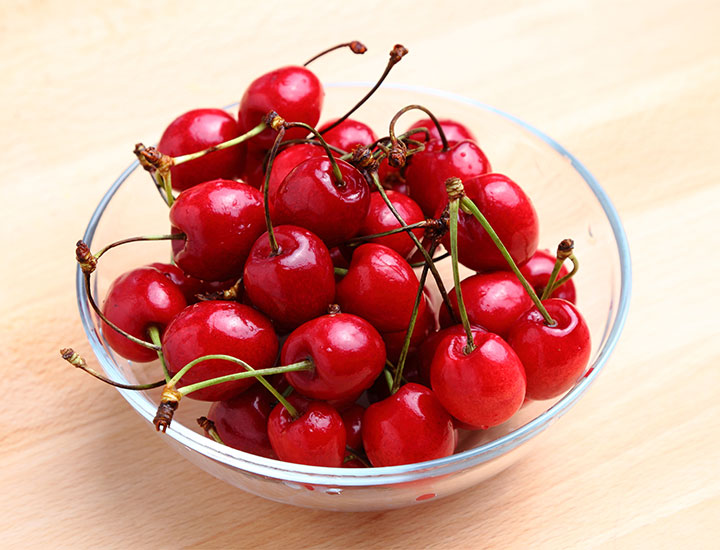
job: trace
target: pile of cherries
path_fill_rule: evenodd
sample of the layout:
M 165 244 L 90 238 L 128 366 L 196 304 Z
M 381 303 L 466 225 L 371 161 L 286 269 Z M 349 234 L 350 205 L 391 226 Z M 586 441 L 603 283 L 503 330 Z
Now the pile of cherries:
M 168 235 L 135 237 L 113 243 L 94 254 L 81 240 L 76 248 L 90 303 L 100 318 L 107 343 L 118 354 L 134 362 L 160 361 L 165 377 L 152 384 L 122 385 L 95 372 L 70 348 L 62 350 L 64 359 L 111 384 L 130 389 L 164 388 L 154 425 L 164 432 L 183 397 L 212 402 L 207 416 L 197 420 L 210 438 L 243 451 L 290 462 L 331 467 L 378 467 L 420 462 L 453 454 L 460 430 L 483 430 L 509 420 L 527 400 L 549 400 L 567 391 L 582 376 L 590 356 L 590 331 L 576 307 L 572 277 L 578 268 L 571 239 L 561 242 L 556 255 L 538 250 L 539 224 L 533 205 L 519 184 L 494 171 L 470 130 L 457 120 L 439 120 L 423 106 L 409 105 L 392 117 L 388 136 L 379 138 L 367 124 L 348 117 L 366 100 L 408 50 L 396 45 L 379 83 L 349 113 L 318 127 L 325 95 L 319 78 L 305 66 L 285 66 L 254 79 L 241 99 L 237 116 L 218 109 L 194 109 L 169 124 L 156 148 L 136 145 L 135 153 L 170 209 Z M 170 239 L 174 263 L 154 263 L 131 270 L 114 280 L 100 308 L 92 297 L 90 279 L 100 257 L 113 248 L 130 242 Z M 399 135 L 394 130 L 399 117 L 411 110 L 420 110 L 426 116 Z M 454 288 L 448 293 L 435 265 L 444 260 L 452 266 Z M 477 273 L 460 281 L 458 263 Z M 362 43 L 341 44 L 363 54 Z

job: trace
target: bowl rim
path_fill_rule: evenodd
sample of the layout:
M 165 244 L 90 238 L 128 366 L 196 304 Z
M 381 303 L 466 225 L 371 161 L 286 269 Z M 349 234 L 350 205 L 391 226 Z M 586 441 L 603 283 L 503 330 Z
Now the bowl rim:
M 423 94 L 462 103 L 491 112 L 516 124 L 544 142 L 567 159 L 584 180 L 600 204 L 608 219 L 616 242 L 620 265 L 620 293 L 613 321 L 611 313 L 603 338 L 604 342 L 596 360 L 584 377 L 554 405 L 535 418 L 505 435 L 476 447 L 447 457 L 414 464 L 363 469 L 318 467 L 284 462 L 247 453 L 217 443 L 177 422 L 170 426 L 164 436 L 229 468 L 242 470 L 254 474 L 292 483 L 347 487 L 387 485 L 450 474 L 493 459 L 515 448 L 540 433 L 567 411 L 591 385 L 607 362 L 618 341 L 628 314 L 631 290 L 631 261 L 628 240 L 618 214 L 609 197 L 595 178 L 580 161 L 555 140 L 528 123 L 495 107 L 453 92 L 422 86 L 394 83 L 383 83 L 383 88 Z M 122 382 L 128 382 L 105 349 L 95 328 L 85 292 L 83 273 L 78 265 L 76 276 L 76 287 L 79 311 L 86 335 L 97 358 L 109 376 Z M 123 171 L 101 199 L 88 224 L 83 239 L 90 246 L 101 217 L 114 195 L 140 164 L 136 161 Z M 139 392 L 117 389 L 132 407 L 151 424 L 156 409 Z M 324 83 L 326 88 L 369 88 L 373 82 L 347 81 Z

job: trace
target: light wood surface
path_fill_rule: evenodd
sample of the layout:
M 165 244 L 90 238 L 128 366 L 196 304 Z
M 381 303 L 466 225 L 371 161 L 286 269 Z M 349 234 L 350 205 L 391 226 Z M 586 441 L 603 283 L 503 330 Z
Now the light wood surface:
M 717 548 L 720 531 L 720 367 L 718 301 L 720 190 L 720 4 L 711 1 L 563 2 L 225 2 L 2 2 L 0 10 L 0 226 L 4 262 L 0 276 L 0 346 L 3 368 L 0 426 L 0 548 L 217 548 L 221 547 L 286 548 Z M 238 99 L 249 79 L 272 67 L 303 60 L 327 45 L 358 38 L 371 48 L 359 59 L 338 53 L 315 66 L 323 79 L 372 79 L 393 43 L 402 41 L 412 52 L 391 77 L 395 81 L 445 88 L 493 104 L 542 128 L 583 160 L 613 198 L 628 231 L 634 262 L 634 291 L 629 321 L 612 361 L 588 394 L 538 444 L 534 453 L 485 484 L 443 501 L 389 513 L 337 514 L 288 507 L 245 494 L 200 471 L 170 450 L 118 394 L 66 366 L 58 357 L 58 348 L 69 345 L 92 358 L 75 306 L 73 248 L 103 192 L 131 159 L 132 145 L 139 140 L 153 142 L 170 119 L 190 108 L 222 105 Z

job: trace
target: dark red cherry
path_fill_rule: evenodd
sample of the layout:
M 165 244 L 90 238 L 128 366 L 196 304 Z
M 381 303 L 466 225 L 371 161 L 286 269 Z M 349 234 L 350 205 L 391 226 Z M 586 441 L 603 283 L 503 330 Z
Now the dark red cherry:
M 355 397 L 371 386 L 384 367 L 386 357 L 384 344 L 380 335 L 372 325 L 359 317 L 345 313 L 323 315 L 304 324 L 290 334 L 282 348 L 281 364 L 291 364 L 310 358 L 314 364 L 313 370 L 286 373 L 286 378 L 299 392 L 313 399 L 325 400 Z
M 229 355 L 244 361 L 256 370 L 272 367 L 277 356 L 278 340 L 269 319 L 250 307 L 235 302 L 223 301 L 205 301 L 188 307 L 176 316 L 163 335 L 162 346 L 169 372 L 173 375 L 190 362 L 202 356 L 218 354 Z M 181 379 L 178 388 L 213 378 L 244 371 L 242 366 L 225 360 L 214 359 L 201 362 L 187 372 Z M 230 399 L 249 387 L 256 379 L 248 378 L 215 385 L 190 393 L 188 397 L 205 401 L 218 401 Z
M 184 273 L 180 268 L 173 264 L 156 262 L 148 265 L 163 273 L 168 278 L 179 287 L 185 297 L 188 304 L 196 303 L 198 300 L 196 296 L 204 294 L 226 290 L 233 286 L 237 282 L 235 278 L 224 281 L 207 282 L 190 276 Z
M 519 269 L 534 289 L 538 296 L 541 296 L 553 270 L 556 258 L 549 252 L 545 250 L 537 250 L 533 256 Z M 574 282 L 570 279 L 552 293 L 550 297 L 563 299 L 572 303 L 576 303 L 576 294 Z M 562 266 L 557 278 L 558 279 L 568 274 L 567 268 Z
M 287 175 L 296 167 L 306 160 L 316 157 L 326 157 L 326 152 L 322 147 L 310 144 L 295 144 L 281 151 L 275 158 L 272 166 L 272 170 L 269 181 L 268 193 L 271 215 L 274 212 L 273 207 L 279 187 Z
M 461 141 L 466 140 L 477 141 L 475 137 L 469 129 L 461 123 L 450 119 L 438 119 L 448 142 L 455 141 Z M 432 120 L 428 118 L 417 121 L 408 130 L 408 132 L 416 128 L 426 128 L 428 129 L 431 140 L 440 140 L 440 134 Z M 413 139 L 425 142 L 425 133 L 418 133 L 410 136 Z
M 358 404 L 354 404 L 346 409 L 341 413 L 346 432 L 346 444 L 351 448 L 355 450 L 360 450 L 362 447 L 362 420 L 365 412 L 365 408 Z
M 338 412 L 328 404 L 318 401 L 309 402 L 293 393 L 288 399 L 301 416 L 294 421 L 289 412 L 281 405 L 276 406 L 270 414 L 268 425 L 268 433 L 271 444 L 279 459 L 288 462 L 318 466 L 341 467 L 345 456 L 346 434 L 342 419 Z
M 405 172 L 405 178 L 410 191 L 410 195 L 422 209 L 426 216 L 432 217 L 448 203 L 445 182 L 449 177 L 457 177 L 464 181 L 490 171 L 490 163 L 481 149 L 472 141 L 451 142 L 448 151 L 443 151 L 442 141 L 432 140 L 426 144 L 425 150 L 412 156 Z
M 368 211 L 370 200 L 370 192 L 366 181 L 357 169 L 342 160 L 337 160 L 343 181 L 341 185 L 337 183 L 332 173 L 332 166 L 328 157 L 313 157 L 303 162 L 292 170 L 285 178 L 278 189 L 272 202 L 273 223 L 280 225 L 285 224 L 299 225 L 315 233 L 330 247 L 343 242 L 356 235 Z
M 172 245 L 175 262 L 187 274 L 206 281 L 222 281 L 233 278 L 239 279 L 252 245 L 266 229 L 262 196 L 259 191 L 244 183 L 226 180 L 214 180 L 196 186 L 181 193 L 170 209 L 170 220 L 174 231 L 186 234 L 186 240 L 173 240 Z
M 534 400 L 550 399 L 558 396 L 570 389 L 583 374 L 590 358 L 591 348 L 590 332 L 584 318 L 573 304 L 564 300 L 552 298 L 542 302 L 557 325 L 549 327 L 536 307 L 532 307 L 515 322 L 508 335 L 508 341 L 524 365 L 527 376 L 527 396 Z
M 217 431 L 224 444 L 239 450 L 268 458 L 278 458 L 270 445 L 267 430 L 268 420 L 272 407 L 272 401 L 271 394 L 261 385 L 257 384 L 230 400 L 217 402 L 212 404 L 208 413 L 208 418 L 214 422 Z
M 265 179 L 265 166 L 267 151 L 263 149 L 254 149 L 247 147 L 245 153 L 244 169 L 242 175 L 242 180 L 251 186 L 257 189 L 262 189 Z
M 360 236 L 377 234 L 402 227 L 388 207 L 380 193 L 372 193 L 370 197 L 370 205 L 367 215 L 363 221 L 359 231 Z M 403 219 L 408 225 L 423 221 L 425 218 L 421 209 L 412 199 L 398 192 L 390 190 L 386 192 L 388 198 Z M 415 244 L 406 232 L 403 232 L 373 239 L 369 241 L 387 246 L 406 258 L 415 250 Z M 418 228 L 412 231 L 418 239 L 422 239 L 424 229 Z
M 430 333 L 435 331 L 435 318 L 433 310 L 428 304 L 427 300 L 424 296 L 419 308 L 415 326 L 410 341 L 409 352 L 412 353 L 417 350 L 420 345 L 427 338 Z M 407 331 L 407 327 L 399 331 L 389 332 L 383 332 L 382 337 L 386 347 L 388 359 L 394 363 L 398 360 L 404 343 Z
M 286 66 L 264 74 L 250 84 L 240 101 L 238 118 L 241 132 L 246 132 L 258 125 L 269 111 L 275 111 L 288 122 L 302 122 L 314 127 L 319 120 L 324 98 L 324 90 L 317 76 L 307 68 L 296 66 Z M 276 132 L 267 128 L 262 133 L 248 141 L 249 147 L 257 149 L 269 149 L 275 140 Z M 292 128 L 285 133 L 285 140 L 304 138 L 308 132 L 301 128 Z
M 273 253 L 267 233 L 260 236 L 253 246 L 245 265 L 243 282 L 247 296 L 255 307 L 267 315 L 279 326 L 285 329 L 291 329 L 326 312 L 329 304 L 333 302 L 335 295 L 335 283 L 334 268 L 328 249 L 320 239 L 308 230 L 293 225 L 282 225 L 274 228 L 274 232 L 279 248 L 278 253 Z
M 109 288 L 102 309 L 104 315 L 113 323 L 130 334 L 142 340 L 149 341 L 148 328 L 154 325 L 162 332 L 170 321 L 186 307 L 186 301 L 180 288 L 156 269 L 148 266 L 135 269 L 125 273 L 116 279 Z M 157 352 L 132 342 L 103 322 L 103 333 L 108 343 L 115 352 L 127 359 L 138 362 L 149 362 L 158 359 Z
M 369 126 L 359 121 L 352 119 L 346 119 L 337 126 L 328 131 L 323 133 L 323 137 L 328 144 L 350 153 L 357 145 L 369 145 L 373 143 L 377 140 L 377 136 Z M 322 126 L 319 131 L 322 133 L 324 129 L 333 123 L 338 119 L 333 119 Z M 335 156 L 341 156 L 337 153 L 334 153 Z
M 242 133 L 236 120 L 228 113 L 219 109 L 198 109 L 187 112 L 176 119 L 167 127 L 156 148 L 161 152 L 172 157 L 198 152 L 236 137 Z M 243 171 L 244 161 L 244 143 L 230 148 L 214 152 L 208 155 L 171 168 L 172 187 L 177 190 L 184 190 L 198 184 L 218 178 L 229 179 L 239 178 Z
M 464 351 L 468 340 L 463 330 L 461 334 L 448 334 L 438 343 L 431 365 L 431 385 L 438 398 L 447 411 L 456 418 L 470 425 L 484 428 L 498 425 L 509 419 L 521 406 L 525 398 L 526 378 L 522 363 L 511 347 L 498 335 L 474 328 L 473 335 L 476 348 L 466 356 Z
M 354 251 L 349 271 L 337 285 L 336 300 L 342 311 L 360 316 L 370 322 L 379 332 L 391 332 L 406 330 L 409 323 L 419 283 L 416 275 L 412 268 L 397 252 L 383 245 L 368 243 L 360 246 Z M 420 306 L 427 307 L 423 299 Z
M 379 467 L 416 463 L 448 456 L 454 452 L 455 440 L 452 419 L 442 406 L 432 390 L 418 384 L 410 383 L 403 386 L 393 395 L 368 407 L 363 418 L 362 436 L 365 450 L 372 466 Z
M 470 322 L 475 325 L 479 325 L 491 332 L 504 336 L 518 317 L 533 305 L 532 301 L 515 275 L 507 271 L 498 271 L 471 276 L 461 282 L 463 298 Z M 443 304 L 441 308 L 440 319 L 441 326 L 448 327 L 452 324 L 447 308 Z M 457 295 L 454 288 L 448 296 L 455 312 L 458 311 Z
M 516 264 L 520 265 L 529 260 L 536 251 L 539 238 L 539 224 L 537 215 L 529 198 L 517 184 L 502 174 L 490 173 L 464 181 L 465 195 L 472 200 L 487 219 L 507 249 Z M 486 232 L 473 216 L 460 210 L 458 221 L 458 257 L 462 264 L 475 271 L 487 271 L 507 269 L 507 263 Z M 449 233 L 443 238 L 443 243 L 449 250 Z

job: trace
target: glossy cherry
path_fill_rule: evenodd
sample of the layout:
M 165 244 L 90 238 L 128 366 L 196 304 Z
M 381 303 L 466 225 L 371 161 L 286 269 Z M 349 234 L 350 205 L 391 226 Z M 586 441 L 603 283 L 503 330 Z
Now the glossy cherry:
M 254 80 L 246 90 L 240 102 L 238 119 L 241 132 L 246 132 L 258 125 L 269 111 L 275 111 L 288 122 L 302 122 L 314 127 L 319 120 L 324 98 L 324 90 L 317 76 L 307 68 L 298 66 L 287 66 L 269 72 Z M 270 149 L 277 133 L 269 128 L 247 142 L 250 148 L 261 149 Z M 286 131 L 285 140 L 304 138 L 307 132 L 301 128 L 294 128 Z
M 328 144 L 350 153 L 357 145 L 369 145 L 373 143 L 377 140 L 377 136 L 369 126 L 362 122 L 352 119 L 346 119 L 338 125 L 330 130 L 323 133 L 324 129 L 333 123 L 338 119 L 334 119 L 325 123 L 319 130 Z M 340 156 L 337 152 L 334 156 Z
M 167 127 L 156 148 L 161 152 L 172 157 L 176 157 L 201 151 L 210 147 L 237 137 L 242 133 L 237 121 L 228 113 L 219 109 L 196 109 L 188 112 L 178 117 Z M 172 187 L 177 190 L 184 190 L 198 184 L 218 178 L 231 179 L 239 177 L 243 172 L 245 153 L 243 144 L 223 150 L 214 152 L 204 157 L 171 168 Z
M 505 246 L 516 264 L 520 265 L 529 260 L 536 251 L 539 238 L 539 224 L 536 212 L 529 198 L 520 187 L 508 177 L 498 173 L 490 173 L 463 181 L 466 196 L 472 200 L 487 219 Z M 459 261 L 467 267 L 476 271 L 489 271 L 506 269 L 508 264 L 484 229 L 473 216 L 460 210 L 458 221 L 458 251 Z M 442 243 L 449 249 L 449 238 L 447 234 Z
M 393 395 L 368 407 L 363 418 L 362 434 L 364 447 L 368 457 L 373 466 L 380 467 L 414 463 L 450 456 L 454 452 L 455 442 L 454 429 L 451 417 L 442 406 L 432 390 L 418 384 L 410 383 L 403 386 Z
M 400 228 L 402 226 L 388 207 L 380 193 L 372 193 L 370 199 L 370 205 L 367 215 L 363 221 L 359 231 L 359 236 L 372 235 Z M 407 196 L 396 191 L 388 190 L 386 195 L 403 219 L 408 225 L 423 221 L 425 217 L 417 203 Z M 394 250 L 406 259 L 415 249 L 415 244 L 406 232 L 402 232 L 372 239 L 370 242 L 384 245 Z M 424 229 L 418 228 L 413 231 L 418 239 L 422 239 Z
M 163 273 L 165 276 L 179 287 L 185 297 L 188 304 L 196 303 L 198 301 L 197 296 L 209 293 L 222 291 L 230 288 L 237 282 L 235 278 L 224 281 L 203 281 L 185 274 L 180 268 L 173 264 L 156 262 L 148 265 Z
M 170 374 L 174 375 L 185 365 L 201 356 L 219 354 L 228 355 L 244 361 L 256 370 L 272 367 L 277 356 L 278 340 L 271 323 L 264 315 L 249 307 L 235 302 L 223 301 L 205 301 L 188 307 L 175 317 L 163 334 L 162 347 Z M 242 366 L 218 358 L 199 363 L 188 371 L 180 380 L 178 388 L 217 377 L 243 371 Z M 239 394 L 254 382 L 255 378 L 247 378 L 211 386 L 188 394 L 189 398 L 207 401 L 227 400 Z
M 468 354 L 464 353 L 468 340 L 464 332 L 460 334 L 447 334 L 437 345 L 431 365 L 431 385 L 438 398 L 447 411 L 456 418 L 470 425 L 484 428 L 498 425 L 509 419 L 523 404 L 526 388 L 526 378 L 522 363 L 511 347 L 498 335 L 473 327 L 472 332 L 476 348 Z
M 491 332 L 504 336 L 518 317 L 533 305 L 532 301 L 515 275 L 507 270 L 474 275 L 463 280 L 461 284 L 462 293 L 469 319 L 472 324 L 481 326 Z M 447 327 L 453 324 L 445 305 L 441 306 L 440 320 L 441 326 Z M 458 311 L 457 295 L 454 288 L 448 295 L 454 311 Z
M 383 245 L 368 243 L 360 246 L 354 251 L 349 271 L 337 285 L 336 300 L 344 312 L 355 314 L 367 320 L 380 332 L 393 332 L 407 329 L 410 320 L 419 282 L 412 268 L 397 252 Z M 428 306 L 423 298 L 418 316 L 423 316 L 423 309 Z
M 291 364 L 307 359 L 313 360 L 314 368 L 308 371 L 286 373 L 286 378 L 299 392 L 311 398 L 324 400 L 354 397 L 371 386 L 384 367 L 386 358 L 385 347 L 380 335 L 371 324 L 357 316 L 345 313 L 323 315 L 304 324 L 289 335 L 282 348 L 281 364 Z
M 419 311 L 415 326 L 410 340 L 409 353 L 415 352 L 421 344 L 431 333 L 435 332 L 435 315 L 426 298 L 423 298 Z M 388 359 L 394 363 L 398 360 L 403 347 L 407 331 L 407 327 L 399 331 L 389 332 L 383 332 L 382 337 L 386 347 Z
M 329 304 L 335 299 L 335 283 L 334 268 L 328 249 L 318 237 L 309 231 L 300 227 L 288 225 L 274 227 L 275 237 L 279 246 L 277 253 L 273 253 L 267 233 L 260 236 L 253 245 L 245 265 L 243 281 L 247 296 L 255 307 L 267 315 L 282 329 L 291 329 L 326 312 Z
M 244 169 L 242 173 L 242 180 L 257 189 L 262 189 L 265 179 L 265 162 L 268 151 L 264 149 L 254 149 L 247 147 L 245 152 Z
M 459 142 L 465 140 L 477 141 L 475 137 L 469 129 L 461 123 L 451 119 L 437 119 L 444 133 L 448 142 L 455 141 Z M 418 121 L 409 128 L 408 132 L 416 128 L 424 128 L 428 129 L 430 140 L 441 140 L 440 135 L 435 124 L 429 117 Z M 413 139 L 420 141 L 427 142 L 426 137 L 424 133 L 417 133 L 410 136 Z
M 298 410 L 300 416 L 295 421 L 285 407 L 280 405 L 275 407 L 270 415 L 268 423 L 268 433 L 271 444 L 279 459 L 288 462 L 318 466 L 341 467 L 345 456 L 346 432 L 341 416 L 332 406 L 319 401 L 309 401 L 293 393 L 287 400 Z
M 244 183 L 226 180 L 213 180 L 193 187 L 181 193 L 170 209 L 170 219 L 174 233 L 183 232 L 186 236 L 186 240 L 172 240 L 172 246 L 175 262 L 187 274 L 206 281 L 222 281 L 240 277 L 247 257 L 254 242 L 266 230 L 262 197 L 258 190 Z
M 321 157 L 326 156 L 325 150 L 320 146 L 305 143 L 293 145 L 283 150 L 276 156 L 272 165 L 272 169 L 269 181 L 268 193 L 271 215 L 273 212 L 273 207 L 279 187 L 287 175 L 296 167 L 306 160 L 316 157 Z
M 358 404 L 353 404 L 340 413 L 342 417 L 346 432 L 346 444 L 351 448 L 355 450 L 360 450 L 362 447 L 362 420 L 365 412 L 365 408 Z
M 326 157 L 313 157 L 303 162 L 292 170 L 284 179 L 277 191 L 272 206 L 274 224 L 289 224 L 298 225 L 311 231 L 317 235 L 330 247 L 343 242 L 356 235 L 368 211 L 370 202 L 370 192 L 367 182 L 357 169 L 342 160 L 336 160 L 344 183 L 339 184 L 333 175 L 331 161 Z
M 467 140 L 450 143 L 449 149 L 444 152 L 442 142 L 438 140 L 431 140 L 426 145 L 424 151 L 419 152 L 412 156 L 405 172 L 405 179 L 410 191 L 410 195 L 422 209 L 426 216 L 432 217 L 448 203 L 445 182 L 449 177 L 457 177 L 464 181 L 478 175 L 484 174 L 490 171 L 490 164 L 486 156 L 475 142 Z
M 589 361 L 591 350 L 591 341 L 589 329 L 583 317 L 573 304 L 564 300 L 553 298 L 542 301 L 555 323 L 554 327 L 547 325 L 536 307 L 531 308 L 517 320 L 510 330 L 507 340 L 523 363 L 527 377 L 527 395 L 530 399 L 537 400 L 551 399 L 560 395 L 571 388 L 582 375 Z
M 541 296 L 553 270 L 556 259 L 556 256 L 545 250 L 537 250 L 533 256 L 519 269 L 525 277 L 538 295 Z M 570 279 L 552 293 L 549 297 L 563 299 L 573 303 L 576 303 L 576 292 L 574 282 Z M 557 280 L 568 274 L 568 269 L 564 266 L 560 270 Z
M 268 419 L 273 406 L 271 394 L 261 385 L 257 384 L 230 400 L 213 403 L 208 413 L 208 418 L 214 422 L 215 428 L 224 444 L 239 450 L 268 458 L 278 458 L 271 447 L 267 431 Z
M 186 300 L 179 287 L 157 270 L 148 266 L 135 269 L 125 273 L 116 279 L 109 288 L 102 308 L 103 314 L 113 323 L 130 334 L 142 340 L 148 341 L 148 327 L 155 326 L 162 332 L 171 320 L 185 308 Z M 157 359 L 157 353 L 131 341 L 103 322 L 103 335 L 114 351 L 127 359 L 138 362 L 149 362 Z

